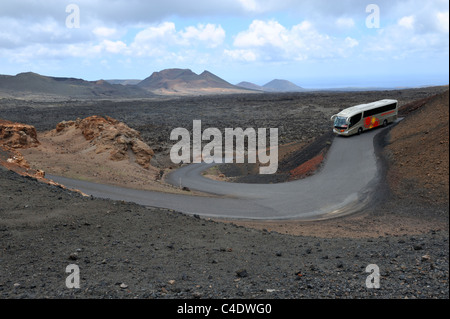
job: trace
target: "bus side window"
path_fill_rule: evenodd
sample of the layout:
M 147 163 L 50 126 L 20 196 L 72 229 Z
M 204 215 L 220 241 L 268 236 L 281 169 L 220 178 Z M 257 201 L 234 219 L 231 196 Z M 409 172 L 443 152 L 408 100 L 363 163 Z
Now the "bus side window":
M 350 128 L 356 124 L 360 121 L 362 117 L 362 113 L 358 113 L 360 114 L 357 114 L 350 118 L 350 123 L 349 128 Z

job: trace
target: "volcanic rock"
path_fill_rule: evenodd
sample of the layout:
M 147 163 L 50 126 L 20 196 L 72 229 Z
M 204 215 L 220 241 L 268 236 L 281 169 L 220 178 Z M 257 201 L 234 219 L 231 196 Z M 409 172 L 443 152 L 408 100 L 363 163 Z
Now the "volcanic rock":
M 0 145 L 16 149 L 21 148 L 37 147 L 40 143 L 37 139 L 37 135 L 36 130 L 33 126 L 19 123 L 15 123 L 8 121 L 0 120 Z
M 136 163 L 145 168 L 148 169 L 150 165 L 150 161 L 154 154 L 153 150 L 142 140 L 139 132 L 129 127 L 125 124 L 115 119 L 108 117 L 92 116 L 87 118 L 74 121 L 63 121 L 57 125 L 55 131 L 60 134 L 64 134 L 68 129 L 73 128 L 81 133 L 87 141 L 91 141 L 91 144 L 96 147 L 97 154 L 109 151 L 110 156 L 110 160 L 117 161 L 121 161 L 126 159 L 133 158 Z

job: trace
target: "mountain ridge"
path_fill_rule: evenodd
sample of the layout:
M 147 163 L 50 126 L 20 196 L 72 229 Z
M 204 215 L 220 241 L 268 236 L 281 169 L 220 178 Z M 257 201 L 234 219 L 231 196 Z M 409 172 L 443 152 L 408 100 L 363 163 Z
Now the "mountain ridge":
M 249 82 L 244 81 L 237 84 L 237 86 L 253 90 L 261 91 L 266 92 L 303 92 L 307 90 L 287 80 L 275 79 L 262 86 Z
M 269 91 L 284 92 L 295 92 L 304 91 L 304 88 L 300 87 L 293 83 L 287 80 L 278 79 L 274 79 L 263 86 L 264 89 Z
M 170 69 L 165 69 L 161 71 L 155 72 L 150 76 L 138 83 L 137 86 L 155 94 L 199 94 L 232 93 L 241 93 L 248 92 L 248 90 L 231 84 L 218 76 L 206 70 L 199 74 L 194 73 L 191 69 L 185 69 L 174 68 Z
M 23 72 L 16 75 L 4 75 L 0 76 L 0 92 L 14 96 L 18 95 L 23 96 L 48 95 L 56 97 L 93 98 L 136 97 L 149 97 L 154 95 L 135 86 L 127 86 L 116 84 L 111 84 L 104 80 L 88 81 L 82 79 L 66 77 L 54 77 L 42 75 L 32 72 Z
M 287 80 L 275 79 L 262 86 L 249 82 L 241 82 L 235 85 L 206 70 L 198 75 L 189 69 L 181 69 L 173 68 L 155 72 L 143 80 L 133 79 L 96 80 L 92 81 L 71 77 L 59 77 L 47 76 L 32 72 L 24 72 L 13 75 L 0 75 L 0 97 L 44 99 L 43 98 L 59 99 L 76 98 L 86 99 L 135 98 L 150 98 L 158 96 L 185 96 L 227 94 L 300 92 L 323 91 L 351 92 L 362 91 L 391 90 L 397 88 L 381 87 L 354 87 L 307 89 L 301 87 Z

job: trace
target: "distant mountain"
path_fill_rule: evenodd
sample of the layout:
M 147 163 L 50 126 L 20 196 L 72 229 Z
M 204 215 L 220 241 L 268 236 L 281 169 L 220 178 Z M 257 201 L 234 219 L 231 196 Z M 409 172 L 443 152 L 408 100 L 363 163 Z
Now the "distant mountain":
M 252 90 L 263 91 L 264 91 L 264 89 L 263 87 L 253 83 L 244 81 L 237 84 L 236 85 L 236 86 Z
M 179 94 L 183 95 L 198 94 L 210 94 L 233 93 L 243 93 L 250 92 L 246 90 L 233 85 L 208 71 L 204 71 L 199 75 L 193 72 L 189 69 L 166 69 L 159 72 L 155 72 L 149 77 L 137 84 L 137 86 L 144 89 L 157 94 Z
M 249 82 L 240 82 L 237 86 L 248 89 L 253 90 L 268 92 L 302 92 L 307 90 L 305 89 L 304 89 L 287 80 L 282 80 L 276 79 L 271 81 L 263 86 L 260 86 L 256 84 Z
M 306 90 L 286 80 L 274 80 L 262 86 L 247 82 L 243 82 L 233 85 L 207 70 L 198 75 L 189 69 L 178 69 L 174 68 L 155 72 L 142 81 L 133 79 L 123 79 L 88 81 L 82 79 L 46 76 L 31 72 L 21 73 L 14 76 L 8 75 L 0 75 L 0 96 L 37 98 L 41 97 L 94 99 L 107 98 L 141 98 L 152 97 L 156 95 L 193 95 L 255 93 L 262 92 L 298 92 Z
M 124 80 L 118 79 L 111 79 L 106 81 L 111 84 L 129 85 L 137 85 L 142 80 L 134 79 L 122 79 Z
M 301 87 L 300 87 L 289 81 L 285 80 L 275 79 L 264 85 L 263 88 L 265 91 L 274 92 L 297 92 L 304 91 L 306 90 Z
M 111 84 L 104 80 L 92 81 L 87 81 L 80 79 L 73 78 L 53 77 L 45 76 L 30 72 L 17 74 L 16 76 L 4 75 L 0 75 L 0 92 L 17 97 L 29 96 L 33 95 L 34 97 L 43 96 L 48 96 L 78 98 L 103 98 L 126 97 L 148 97 L 153 95 L 146 91 L 136 86 L 127 86 Z

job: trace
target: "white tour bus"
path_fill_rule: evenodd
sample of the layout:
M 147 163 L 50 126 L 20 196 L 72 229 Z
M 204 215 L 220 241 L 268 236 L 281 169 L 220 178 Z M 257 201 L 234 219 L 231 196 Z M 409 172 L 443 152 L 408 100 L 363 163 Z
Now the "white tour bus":
M 366 104 L 357 105 L 343 110 L 337 114 L 333 115 L 330 119 L 334 121 L 334 132 L 340 135 L 349 136 L 355 134 L 361 134 L 363 131 L 368 130 L 381 125 L 385 126 L 397 119 L 398 115 L 398 100 L 389 99 L 382 100 Z

